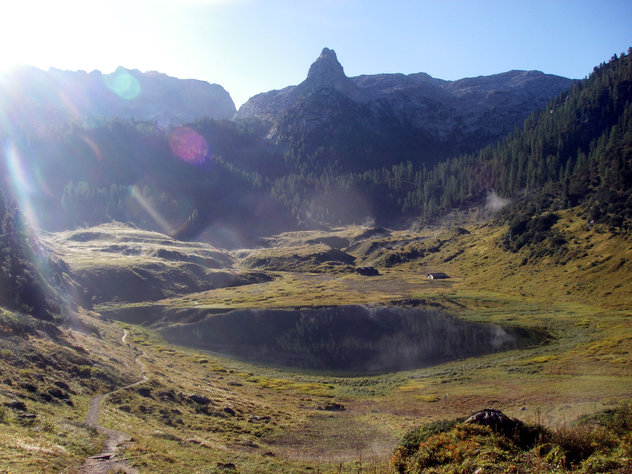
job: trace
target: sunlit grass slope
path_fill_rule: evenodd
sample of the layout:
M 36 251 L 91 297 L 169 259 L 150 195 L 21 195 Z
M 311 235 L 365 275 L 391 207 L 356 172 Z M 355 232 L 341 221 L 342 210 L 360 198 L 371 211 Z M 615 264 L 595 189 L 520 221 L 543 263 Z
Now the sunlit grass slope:
M 235 261 L 230 255 L 207 244 L 192 242 L 181 242 L 159 233 L 141 230 L 117 223 L 111 223 L 92 228 L 64 232 L 52 235 L 46 239 L 49 247 L 69 264 L 71 276 L 79 283 L 84 292 L 77 297 L 87 305 L 111 300 L 126 301 L 144 301 L 219 287 L 252 283 L 266 279 L 265 275 L 255 272 L 235 272 L 232 268 Z
M 235 466 L 240 472 L 384 471 L 403 434 L 422 424 L 469 415 L 485 407 L 496 408 L 527 423 L 543 423 L 550 431 L 567 427 L 580 416 L 615 407 L 632 394 L 632 304 L 630 272 L 632 242 L 566 212 L 555 225 L 567 240 L 566 254 L 532 258 L 538 248 L 524 248 L 513 254 L 500 244 L 507 229 L 489 224 L 465 225 L 461 228 L 438 228 L 416 233 L 404 231 L 369 232 L 359 227 L 281 235 L 269 240 L 266 247 L 226 253 L 206 246 L 173 241 L 120 226 L 78 238 L 71 233 L 50 236 L 50 245 L 67 256 L 72 274 L 139 268 L 155 273 L 146 279 L 159 287 L 161 272 L 199 256 L 225 262 L 219 270 L 203 266 L 205 272 L 225 271 L 235 275 L 259 275 L 252 283 L 204 290 L 183 284 L 158 296 L 116 302 L 114 292 L 104 293 L 93 302 L 110 319 L 136 312 L 136 321 L 152 328 L 127 325 L 133 344 L 143 351 L 149 381 L 107 397 L 101 420 L 108 426 L 131 433 L 133 440 L 123 453 L 143 472 L 211 471 Z M 216 355 L 168 345 L 153 331 L 186 315 L 189 310 L 395 303 L 408 306 L 434 305 L 467 320 L 515 325 L 547 331 L 549 342 L 527 350 L 518 350 L 451 362 L 434 367 L 380 375 L 345 377 L 251 365 Z M 48 366 L 32 353 L 50 360 L 64 343 L 28 331 L 10 348 L 2 353 L 1 402 L 24 401 L 36 421 L 17 417 L 21 412 L 5 405 L 0 434 L 9 444 L 0 453 L 0 469 L 14 471 L 27 456 L 42 471 L 81 465 L 81 457 L 98 451 L 99 437 L 81 425 L 91 395 L 139 377 L 133 355 L 120 341 L 123 327 L 84 315 L 84 319 L 99 332 L 67 332 L 85 359 Z M 50 403 L 41 398 L 57 382 L 67 383 L 74 406 Z M 356 266 L 376 265 L 381 275 L 367 278 L 353 273 Z M 72 365 L 94 367 L 94 376 L 73 376 Z M 342 264 L 315 255 L 339 255 L 338 251 L 354 258 Z M 162 247 L 182 254 L 174 261 L 155 254 Z M 449 280 L 428 280 L 427 272 L 446 272 Z M 140 248 L 143 252 L 126 256 L 123 248 Z M 107 380 L 97 377 L 101 372 L 112 375 Z M 37 387 L 32 394 L 24 383 Z
M 76 328 L 61 329 L 52 333 L 44 333 L 32 319 L 27 316 L 0 310 L 0 470 L 10 472 L 71 472 L 79 466 L 86 457 L 100 452 L 102 437 L 83 424 L 87 412 L 89 400 L 97 393 L 101 393 L 133 381 L 138 376 L 133 370 L 133 357 L 121 342 L 121 330 L 104 323 L 93 315 L 81 314 L 73 318 Z

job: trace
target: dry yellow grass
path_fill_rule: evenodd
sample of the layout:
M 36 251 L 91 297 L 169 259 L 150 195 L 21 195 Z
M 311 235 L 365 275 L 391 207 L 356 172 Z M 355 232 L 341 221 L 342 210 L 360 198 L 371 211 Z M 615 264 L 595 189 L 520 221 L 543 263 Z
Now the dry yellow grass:
M 597 228 L 587 230 L 583 221 L 566 211 L 556 226 L 564 232 L 575 257 L 562 265 L 546 259 L 523 265 L 526 249 L 514 254 L 501 249 L 498 242 L 506 229 L 483 224 L 467 226 L 468 234 L 439 228 L 414 235 L 401 230 L 349 250 L 359 264 L 392 261 L 394 253 L 408 258 L 389 267 L 378 267 L 382 276 L 369 278 L 321 267 L 318 273 L 280 270 L 266 272 L 273 280 L 188 294 L 162 300 L 130 304 L 107 302 L 108 313 L 134 306 L 162 315 L 189 308 L 257 308 L 405 302 L 440 306 L 464 319 L 544 329 L 553 336 L 548 345 L 446 363 L 435 367 L 381 375 L 342 377 L 257 366 L 166 344 L 155 333 L 136 326 L 127 326 L 137 347 L 143 351 L 150 380 L 141 386 L 105 400 L 102 421 L 111 427 L 131 433 L 134 440 L 125 453 L 134 465 L 145 471 L 182 472 L 209 469 L 232 463 L 242 472 L 300 472 L 310 469 L 357 472 L 359 468 L 382 470 L 401 434 L 423 422 L 465 415 L 485 407 L 499 408 L 508 414 L 530 422 L 540 420 L 550 427 L 563 426 L 579 416 L 630 398 L 632 391 L 632 271 L 632 242 Z M 0 427 L 0 435 L 12 448 L 0 449 L 0 469 L 13 471 L 27 455 L 42 470 L 79 465 L 82 456 L 98 448 L 99 437 L 74 424 L 84 416 L 90 395 L 106 387 L 81 387 L 69 378 L 69 383 L 78 393 L 73 398 L 76 407 L 55 408 L 45 403 L 34 404 L 52 431 L 17 424 L 13 411 Z M 87 315 L 101 336 L 71 331 L 73 344 L 83 347 L 91 357 L 120 371 L 121 384 L 138 376 L 133 356 L 120 342 L 122 327 Z M 288 233 L 272 239 L 274 249 L 234 252 L 235 272 L 243 271 L 238 260 L 258 253 L 283 256 L 289 247 L 313 254 L 310 241 L 332 235 L 350 241 L 365 230 L 358 227 L 325 232 Z M 0 357 L 4 378 L 25 381 L 41 374 L 34 364 L 19 368 Z M 76 265 L 89 265 L 88 249 L 76 246 L 72 258 Z M 444 282 L 425 279 L 427 271 L 444 271 L 452 277 Z M 21 391 L 0 381 L 0 400 L 8 400 L 6 393 Z M 35 341 L 43 354 L 54 350 L 54 341 Z M 124 231 L 134 245 L 151 245 L 141 237 L 134 243 L 135 230 Z M 331 401 L 344 405 L 345 411 L 321 410 Z M 203 407 L 189 398 L 193 394 L 210 399 Z M 169 265 L 158 261 L 157 272 Z M 181 246 L 184 253 L 198 250 Z M 106 239 L 97 245 L 111 245 Z

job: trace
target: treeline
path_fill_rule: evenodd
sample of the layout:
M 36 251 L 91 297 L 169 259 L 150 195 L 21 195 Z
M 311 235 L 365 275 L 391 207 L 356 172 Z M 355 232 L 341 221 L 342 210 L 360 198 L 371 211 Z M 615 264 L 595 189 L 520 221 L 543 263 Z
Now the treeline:
M 46 277 L 59 278 L 59 274 L 53 275 L 52 263 L 40 245 L 21 212 L 15 206 L 7 205 L 4 195 L 0 192 L 0 306 L 12 310 L 16 310 L 46 321 L 53 321 L 59 312 L 58 304 L 47 287 Z
M 632 158 L 632 55 L 631 51 L 595 68 L 589 78 L 575 84 L 569 92 L 550 101 L 545 110 L 532 114 L 521 129 L 517 129 L 499 144 L 486 147 L 476 154 L 464 155 L 429 166 L 407 162 L 388 168 L 343 175 L 290 175 L 276 181 L 272 189 L 273 196 L 285 203 L 299 220 L 319 219 L 343 222 L 349 214 L 343 202 L 340 209 L 319 206 L 320 202 L 328 203 L 338 196 L 355 196 L 358 202 L 364 200 L 364 207 L 378 220 L 417 216 L 427 220 L 469 203 L 480 202 L 491 190 L 508 197 L 530 196 L 543 190 L 555 194 L 555 207 L 566 207 L 584 203 L 592 219 L 627 229 L 632 227 Z
M 70 124 L 13 140 L 11 156 L 0 160 L 5 189 L 17 200 L 27 186 L 30 207 L 37 213 L 39 226 L 47 230 L 59 230 L 117 220 L 168 233 L 183 239 L 194 238 L 204 232 L 214 233 L 222 245 L 231 246 L 231 236 L 246 236 L 269 232 L 277 225 L 286 227 L 291 224 L 289 216 L 269 195 L 269 186 L 259 170 L 271 170 L 269 177 L 274 175 L 275 150 L 256 134 L 256 126 L 206 119 L 190 125 L 190 129 L 204 138 L 207 150 L 194 162 L 178 157 L 172 148 L 173 129 L 162 129 L 150 123 L 114 119 L 88 124 Z
M 227 247 L 241 245 L 263 234 L 289 230 L 301 225 L 362 223 L 368 219 L 382 225 L 396 225 L 413 218 L 428 222 L 454 209 L 481 204 L 491 190 L 504 197 L 537 201 L 541 212 L 583 204 L 587 218 L 621 229 L 632 229 L 632 123 L 632 51 L 597 66 L 588 78 L 575 83 L 569 92 L 548 102 L 546 109 L 533 114 L 501 142 L 472 153 L 444 160 L 427 136 L 404 145 L 392 126 L 375 132 L 375 137 L 350 132 L 361 128 L 343 125 L 360 116 L 334 115 L 331 122 L 322 118 L 312 137 L 300 135 L 271 140 L 264 125 L 256 121 L 231 122 L 203 119 L 187 127 L 205 140 L 205 154 L 192 161 L 179 158 L 173 149 L 173 129 L 160 129 L 156 124 L 113 119 L 87 124 L 69 124 L 19 137 L 5 137 L 7 145 L 0 150 L 0 184 L 15 201 L 27 197 L 42 229 L 56 230 L 117 220 L 168 233 L 183 239 L 202 238 Z M 335 166 L 337 158 L 367 147 L 383 158 L 382 165 L 359 154 L 350 166 Z

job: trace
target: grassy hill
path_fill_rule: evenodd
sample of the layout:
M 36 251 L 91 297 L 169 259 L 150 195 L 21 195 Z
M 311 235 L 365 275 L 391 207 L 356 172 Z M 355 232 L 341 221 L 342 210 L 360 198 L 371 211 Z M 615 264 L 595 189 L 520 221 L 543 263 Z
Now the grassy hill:
M 132 334 L 132 345 L 142 351 L 149 381 L 115 393 L 105 399 L 101 422 L 133 436 L 122 453 L 140 471 L 176 471 L 220 468 L 232 465 L 243 472 L 384 470 L 404 433 L 422 424 L 469 415 L 490 406 L 530 424 L 541 424 L 551 431 L 567 429 L 577 417 L 616 407 L 632 393 L 630 354 L 632 350 L 630 279 L 631 241 L 598 225 L 587 229 L 586 222 L 571 211 L 561 213 L 554 227 L 566 235 L 578 256 L 566 262 L 555 257 L 533 258 L 537 245 L 513 252 L 502 247 L 507 228 L 484 223 L 414 232 L 405 231 L 371 232 L 359 227 L 281 235 L 268 242 L 273 247 L 236 251 L 230 254 L 121 226 L 54 235 L 47 239 L 51 247 L 68 249 L 70 271 L 75 275 L 94 262 L 94 273 L 115 266 L 147 268 L 159 275 L 174 262 L 155 255 L 160 248 L 182 253 L 179 261 L 205 256 L 238 276 L 252 271 L 243 266 L 254 258 L 260 263 L 254 283 L 199 290 L 194 286 L 179 288 L 177 297 L 126 302 L 109 300 L 95 306 L 96 311 L 116 320 L 134 314 L 139 325 L 111 322 L 92 313 L 77 314 L 81 329 L 62 327 L 56 336 L 46 336 L 28 327 L 26 316 L 4 311 L 0 403 L 2 407 L 0 466 L 13 472 L 20 465 L 27 471 L 78 467 L 86 455 L 98 452 L 101 436 L 82 425 L 90 397 L 139 378 L 134 360 L 135 353 L 120 342 L 124 327 Z M 437 307 L 468 321 L 491 322 L 547 331 L 551 340 L 535 347 L 465 359 L 426 368 L 376 375 L 338 376 L 262 366 L 167 344 L 154 330 L 190 317 L 191 311 L 216 312 L 228 308 L 275 308 L 339 304 L 378 304 Z M 322 255 L 325 239 L 355 259 L 345 266 L 376 264 L 381 276 L 364 277 L 316 259 L 301 269 L 306 255 Z M 557 469 L 543 449 L 538 461 L 542 473 Z M 119 247 L 112 257 L 112 245 L 145 249 L 141 254 L 126 256 Z M 452 277 L 447 280 L 427 280 L 428 271 L 443 271 Z M 73 406 L 52 394 L 57 387 Z M 599 450 L 599 456 L 615 460 L 608 450 Z M 22 332 L 16 330 L 20 318 L 25 321 Z M 284 255 L 286 259 L 269 259 L 272 254 Z M 25 403 L 26 411 L 19 410 L 15 402 Z M 157 275 L 148 280 L 160 287 Z M 134 258 L 134 266 L 121 263 Z
M 68 266 L 70 276 L 82 287 L 82 294 L 77 296 L 86 306 L 112 300 L 125 301 L 147 301 L 219 287 L 253 283 L 267 280 L 268 276 L 257 272 L 238 272 L 233 269 L 234 259 L 227 253 L 207 244 L 191 242 L 181 242 L 161 233 L 141 230 L 118 223 L 110 223 L 90 228 L 53 234 L 47 241 L 49 247 L 55 254 L 62 255 Z

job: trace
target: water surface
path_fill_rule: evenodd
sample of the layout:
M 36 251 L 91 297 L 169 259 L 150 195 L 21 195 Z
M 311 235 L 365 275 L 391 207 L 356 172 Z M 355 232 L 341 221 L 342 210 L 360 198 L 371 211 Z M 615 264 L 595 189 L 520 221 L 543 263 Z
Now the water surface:
M 433 309 L 392 307 L 338 306 L 334 307 L 287 309 L 241 309 L 219 314 L 209 315 L 188 323 L 179 323 L 160 330 L 168 342 L 210 351 L 251 362 L 274 366 L 333 372 L 360 373 L 387 372 L 425 367 L 447 361 L 526 347 L 542 341 L 542 336 L 534 331 L 516 327 L 467 322 Z

